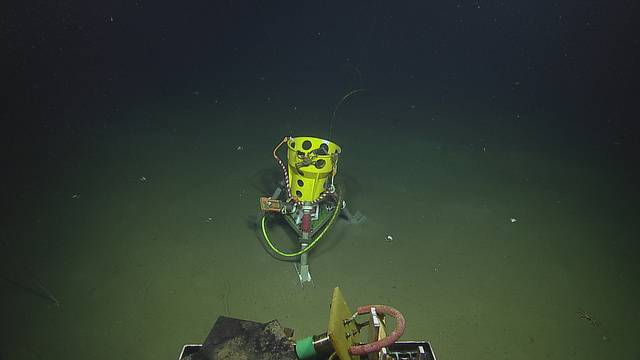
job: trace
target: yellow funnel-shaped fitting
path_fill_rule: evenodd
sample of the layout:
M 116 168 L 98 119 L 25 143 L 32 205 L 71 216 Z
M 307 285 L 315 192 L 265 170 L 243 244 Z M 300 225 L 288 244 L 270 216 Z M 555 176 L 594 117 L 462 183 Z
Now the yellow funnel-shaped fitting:
M 297 137 L 289 139 L 287 143 L 288 151 L 287 155 L 288 161 L 288 173 L 290 181 L 291 191 L 291 195 L 298 198 L 299 201 L 307 201 L 312 202 L 318 199 L 321 194 L 325 189 L 326 182 L 332 176 L 337 165 L 338 157 L 341 151 L 341 147 L 330 141 L 312 137 Z

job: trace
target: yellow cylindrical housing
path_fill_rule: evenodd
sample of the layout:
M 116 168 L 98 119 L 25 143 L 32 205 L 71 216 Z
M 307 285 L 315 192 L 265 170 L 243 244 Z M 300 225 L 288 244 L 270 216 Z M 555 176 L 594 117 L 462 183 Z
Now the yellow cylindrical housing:
M 331 177 L 334 172 L 341 149 L 338 145 L 328 140 L 312 137 L 291 137 L 287 143 L 288 174 L 289 176 L 292 196 L 298 198 L 299 201 L 307 201 L 312 202 L 318 199 L 318 198 L 325 189 L 327 180 Z

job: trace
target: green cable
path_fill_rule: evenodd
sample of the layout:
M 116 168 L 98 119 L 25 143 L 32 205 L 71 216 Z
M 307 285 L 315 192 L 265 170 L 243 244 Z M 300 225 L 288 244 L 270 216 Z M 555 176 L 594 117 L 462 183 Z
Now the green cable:
M 267 243 L 271 249 L 277 254 L 284 257 L 296 257 L 301 255 L 311 250 L 324 235 L 329 228 L 330 228 L 337 217 L 341 209 L 342 203 L 342 196 L 338 194 L 338 200 L 335 209 L 329 222 L 317 237 L 308 246 L 301 250 L 297 252 L 293 253 L 286 253 L 276 248 L 271 241 L 266 231 L 266 216 L 263 216 L 261 224 L 262 233 Z

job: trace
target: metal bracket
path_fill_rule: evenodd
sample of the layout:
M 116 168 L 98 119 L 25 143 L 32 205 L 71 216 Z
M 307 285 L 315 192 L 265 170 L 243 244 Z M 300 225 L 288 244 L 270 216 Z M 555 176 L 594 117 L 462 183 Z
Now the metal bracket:
M 312 280 L 311 273 L 310 275 L 309 269 L 309 265 L 298 265 L 297 263 L 293 263 L 294 267 L 298 276 L 300 283 L 301 286 L 304 287 L 305 283 L 311 283 L 312 286 L 315 286 Z
M 308 260 L 308 255 L 309 254 L 305 253 L 300 256 L 300 261 L 299 265 L 294 263 L 294 266 L 298 275 L 299 281 L 304 288 L 304 284 L 308 282 L 312 282 L 311 273 L 310 275 Z M 301 246 L 301 250 L 303 250 L 308 246 L 304 242 Z

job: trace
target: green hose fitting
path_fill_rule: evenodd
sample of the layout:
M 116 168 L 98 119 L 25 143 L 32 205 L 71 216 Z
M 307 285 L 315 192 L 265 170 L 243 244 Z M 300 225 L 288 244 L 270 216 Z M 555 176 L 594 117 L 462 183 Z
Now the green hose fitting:
M 309 336 L 296 342 L 295 347 L 297 357 L 301 360 L 310 359 L 314 358 L 317 354 L 314 347 L 313 340 L 313 336 Z

